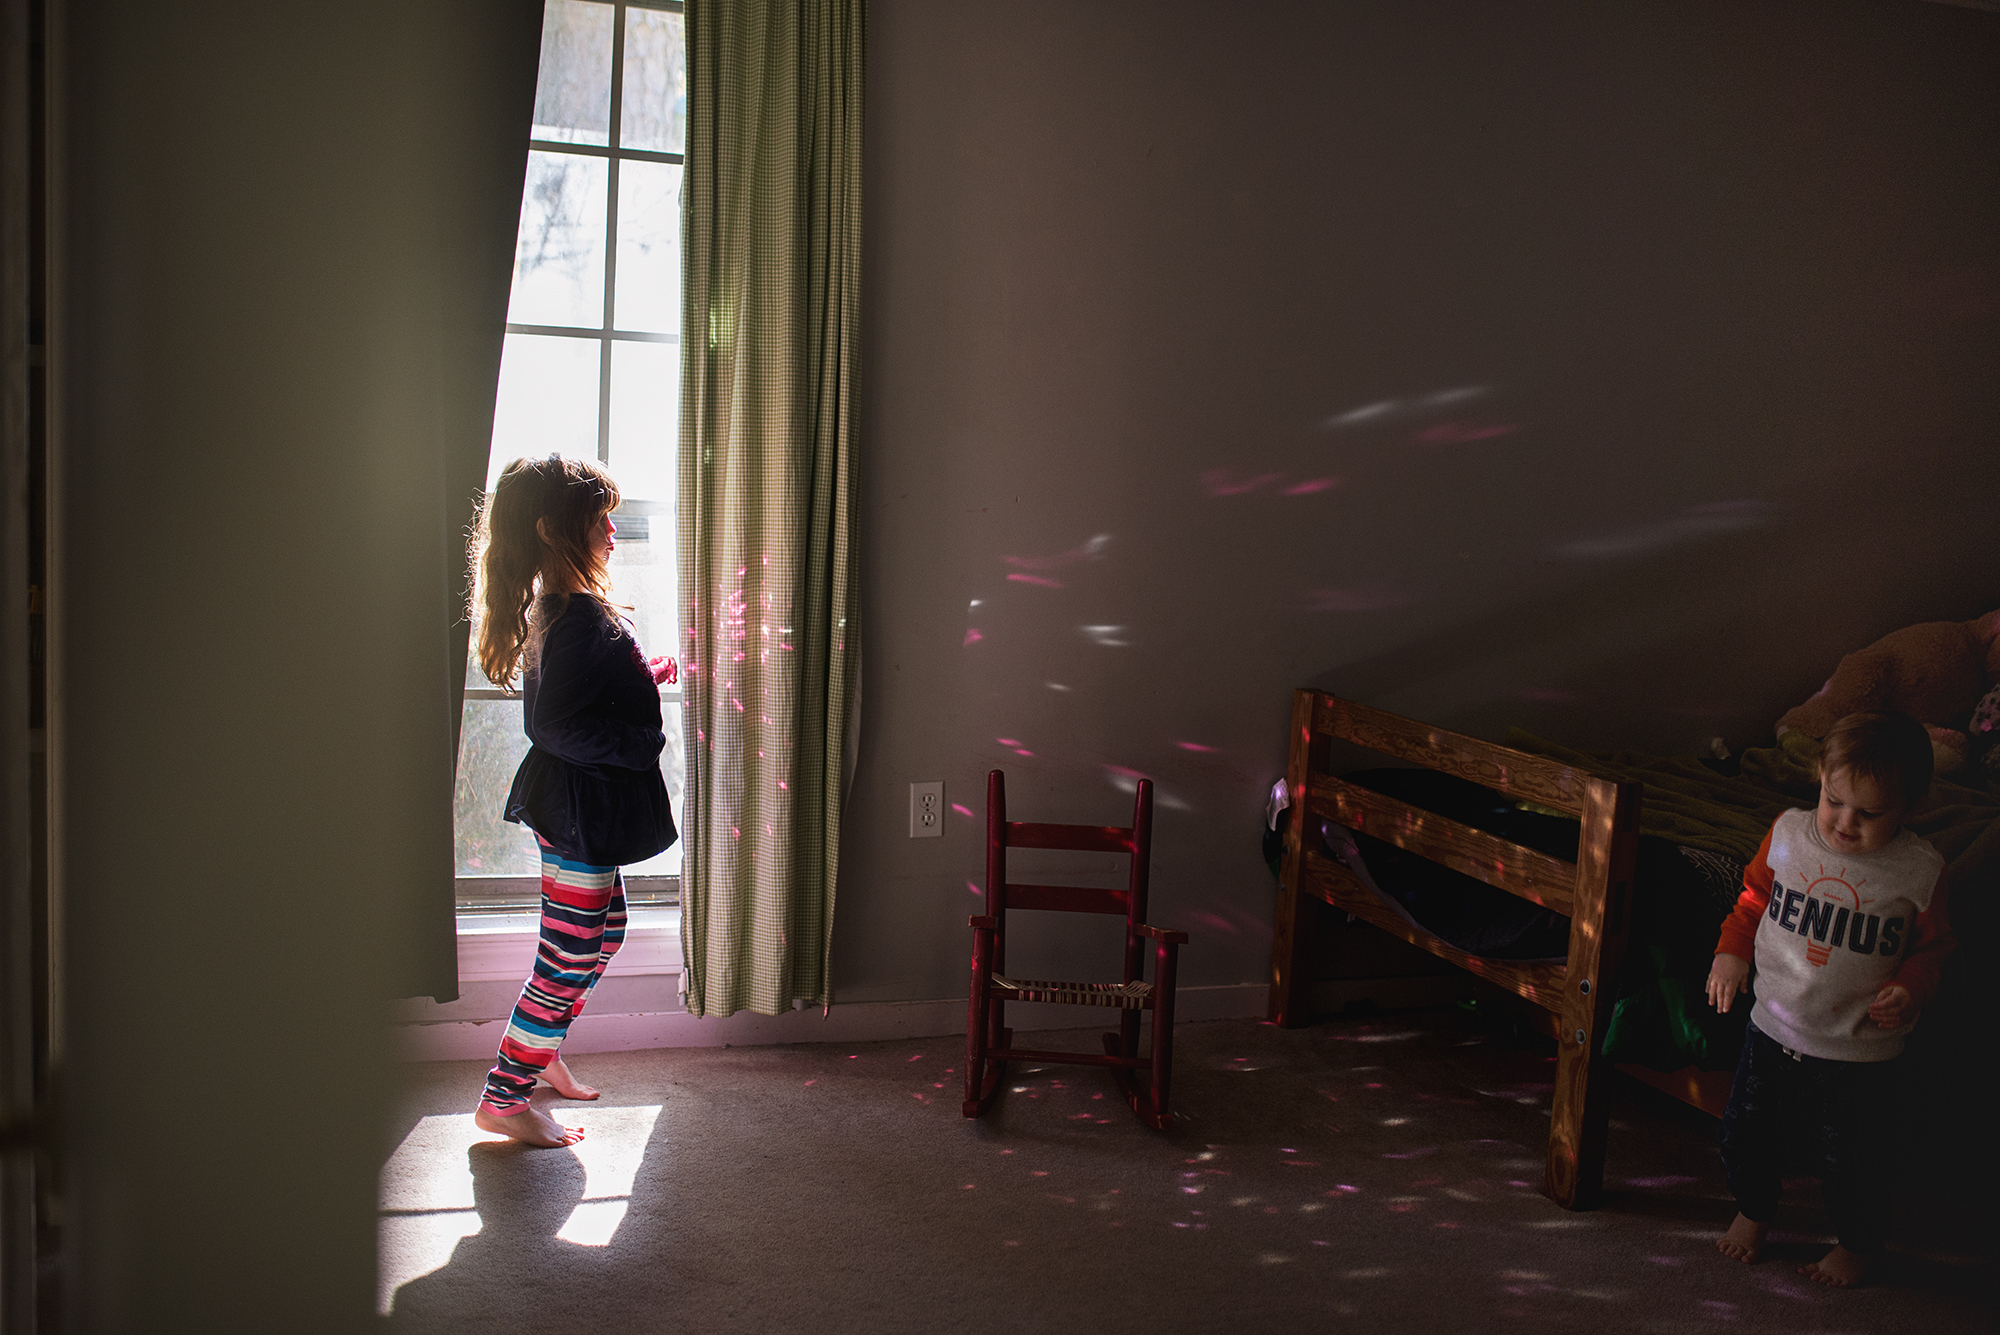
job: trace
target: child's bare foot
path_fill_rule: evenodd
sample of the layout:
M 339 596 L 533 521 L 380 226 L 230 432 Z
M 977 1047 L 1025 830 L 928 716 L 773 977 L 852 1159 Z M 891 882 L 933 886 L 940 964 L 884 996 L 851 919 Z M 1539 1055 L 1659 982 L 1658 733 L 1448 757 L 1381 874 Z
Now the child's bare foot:
M 481 1130 L 515 1139 L 533 1147 L 554 1148 L 572 1145 L 585 1137 L 582 1128 L 563 1128 L 545 1113 L 531 1106 L 524 1107 L 517 1113 L 502 1116 L 482 1103 L 475 1114 L 475 1125 Z
M 600 1090 L 576 1080 L 562 1059 L 558 1056 L 542 1074 L 542 1079 L 564 1098 L 574 1100 L 594 1100 L 600 1097 Z
M 1836 1244 L 1828 1254 L 1817 1262 L 1799 1267 L 1799 1273 L 1827 1286 L 1844 1289 L 1858 1285 L 1871 1268 L 1867 1258 Z
M 1760 1259 L 1762 1246 L 1768 1225 L 1750 1220 L 1739 1213 L 1716 1244 L 1717 1248 L 1723 1255 L 1747 1264 L 1755 1263 Z

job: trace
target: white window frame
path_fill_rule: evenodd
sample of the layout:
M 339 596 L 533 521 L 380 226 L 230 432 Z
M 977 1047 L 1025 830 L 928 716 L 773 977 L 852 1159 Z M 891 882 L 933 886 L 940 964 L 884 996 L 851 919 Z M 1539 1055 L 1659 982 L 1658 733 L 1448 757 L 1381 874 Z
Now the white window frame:
M 603 158 L 608 161 L 602 316 L 599 328 L 506 323 L 505 332 L 596 341 L 600 345 L 597 450 L 598 461 L 609 462 L 613 346 L 619 341 L 680 344 L 680 332 L 660 333 L 625 331 L 615 328 L 620 164 L 628 159 L 685 166 L 685 154 L 622 147 L 624 53 L 628 9 L 639 9 L 684 14 L 683 0 L 602 0 L 613 7 L 609 124 L 605 146 L 530 137 L 528 150 Z M 456 908 L 459 915 L 519 914 L 540 899 L 538 876 L 456 876 L 454 885 Z M 625 876 L 627 903 L 635 907 L 678 907 L 681 884 L 680 876 Z M 468 684 L 463 695 L 468 702 L 518 699 L 518 692 Z M 621 505 L 616 517 L 650 516 L 659 512 L 658 503 L 639 502 L 632 510 Z M 660 689 L 662 703 L 681 704 L 683 693 L 677 685 Z

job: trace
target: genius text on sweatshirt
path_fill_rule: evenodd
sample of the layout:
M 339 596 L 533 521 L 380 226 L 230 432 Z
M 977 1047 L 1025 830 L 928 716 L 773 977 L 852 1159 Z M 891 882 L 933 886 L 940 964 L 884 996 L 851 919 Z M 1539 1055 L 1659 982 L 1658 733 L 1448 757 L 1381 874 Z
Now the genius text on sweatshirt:
M 1881 988 L 1893 982 L 1908 989 L 1918 1010 L 1934 995 L 1941 963 L 1953 944 L 1946 915 L 1942 858 L 1928 842 L 1904 829 L 1884 848 L 1872 854 L 1841 853 L 1830 848 L 1820 835 L 1813 810 L 1791 810 L 1778 818 L 1745 874 L 1745 887 L 1723 928 L 1717 950 L 1753 962 L 1755 1002 L 1751 1018 L 1757 1028 L 1786 1048 L 1811 1056 L 1846 1061 L 1882 1061 L 1898 1056 L 1915 1021 L 1893 1030 L 1880 1029 L 1867 1014 Z

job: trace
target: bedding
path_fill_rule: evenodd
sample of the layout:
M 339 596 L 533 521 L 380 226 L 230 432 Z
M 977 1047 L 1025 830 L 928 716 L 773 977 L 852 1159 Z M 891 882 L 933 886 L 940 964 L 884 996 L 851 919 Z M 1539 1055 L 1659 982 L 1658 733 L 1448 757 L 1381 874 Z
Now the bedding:
M 1706 1004 L 1703 987 L 1720 924 L 1735 904 L 1745 862 L 1708 848 L 1680 845 L 1665 837 L 1645 834 L 1643 818 L 1637 858 L 1634 926 L 1611 1020 L 1600 1049 L 1609 1058 L 1670 1072 L 1691 1065 L 1710 1070 L 1733 1069 L 1742 1040 L 1746 1006 L 1718 1016 Z M 1333 821 L 1315 820 L 1325 854 L 1342 862 L 1402 916 L 1459 949 L 1490 959 L 1558 962 L 1567 955 L 1569 918 Z M 1429 769 L 1381 768 L 1343 774 L 1348 781 L 1565 861 L 1577 858 L 1579 824 L 1571 817 L 1528 810 L 1475 783 Z

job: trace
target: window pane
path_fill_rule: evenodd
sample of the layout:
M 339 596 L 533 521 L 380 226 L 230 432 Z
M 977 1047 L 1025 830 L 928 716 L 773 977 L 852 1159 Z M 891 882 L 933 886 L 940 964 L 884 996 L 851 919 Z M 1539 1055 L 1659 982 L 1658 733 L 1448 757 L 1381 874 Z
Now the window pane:
M 534 138 L 598 145 L 608 144 L 614 10 L 611 4 L 569 0 L 549 0 L 545 12 L 532 134 Z
M 536 151 L 529 154 L 508 320 L 512 323 L 602 328 L 604 309 L 604 258 L 609 166 L 608 160 L 572 154 Z
M 678 345 L 622 342 L 613 343 L 611 410 L 611 468 L 620 485 L 624 513 L 610 571 L 617 600 L 632 607 L 633 632 L 648 655 L 682 654 L 678 625 L 676 539 L 674 522 L 680 367 Z M 668 745 L 661 764 L 678 802 L 681 767 L 678 706 L 669 705 Z M 670 872 L 678 869 L 678 851 L 668 854 L 674 861 Z
M 618 532 L 609 568 L 614 602 L 631 607 L 629 615 L 635 637 L 649 659 L 662 654 L 680 655 L 676 641 L 674 594 L 676 583 L 675 543 L 669 515 L 616 517 Z M 645 534 L 650 528 L 650 536 L 633 537 L 634 533 Z
M 625 501 L 663 501 L 670 508 L 677 495 L 675 471 L 680 387 L 680 345 L 618 341 L 613 343 L 610 433 L 610 465 Z
M 617 247 L 615 328 L 635 332 L 678 334 L 680 330 L 681 276 L 680 199 L 683 168 L 678 165 L 625 159 L 620 166 Z
M 505 337 L 487 485 L 491 487 L 506 464 L 519 457 L 558 454 L 595 461 L 597 457 L 597 417 L 599 389 L 600 341 L 549 335 L 509 334 Z
M 683 18 L 679 13 L 633 8 L 627 10 L 620 140 L 622 147 L 677 153 L 684 152 L 686 113 L 686 75 Z
M 464 709 L 455 793 L 456 869 L 457 876 L 539 876 L 539 859 L 534 836 L 521 826 L 505 822 L 501 811 L 515 772 L 530 747 L 523 728 L 522 703 L 518 700 L 467 700 Z

